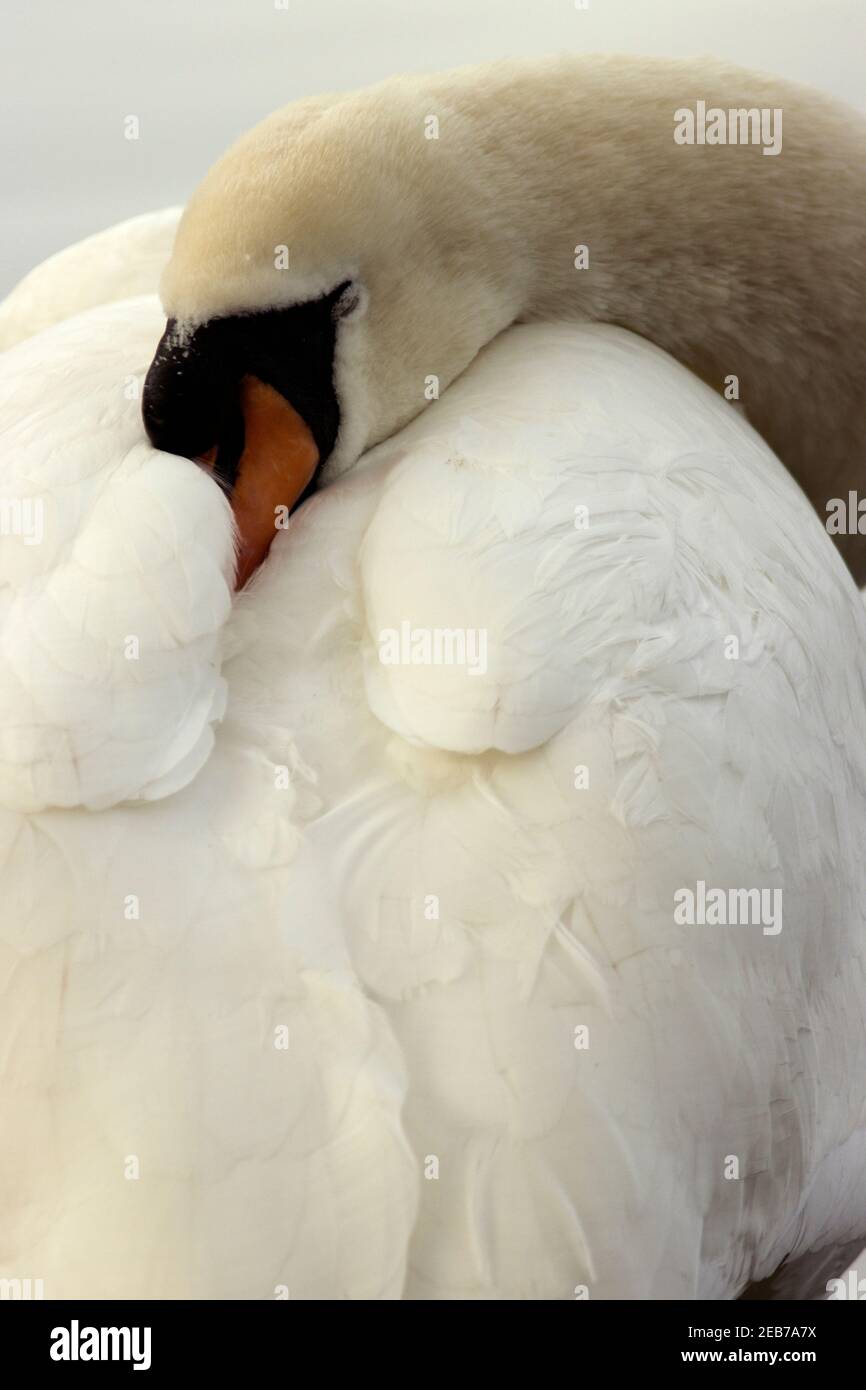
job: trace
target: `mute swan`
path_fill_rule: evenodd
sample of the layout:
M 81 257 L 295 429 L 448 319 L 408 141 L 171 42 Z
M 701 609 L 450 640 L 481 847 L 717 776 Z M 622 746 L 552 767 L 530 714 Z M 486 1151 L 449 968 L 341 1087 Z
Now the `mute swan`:
M 727 386 L 820 511 L 863 481 L 866 288 L 866 121 L 810 89 L 713 62 L 596 56 L 510 62 L 437 75 L 393 78 L 365 91 L 292 103 L 247 133 L 216 164 L 187 204 L 160 291 L 169 321 L 148 378 L 143 414 L 153 443 L 176 453 L 206 454 L 219 445 L 217 466 L 228 486 L 235 481 L 244 428 L 237 383 L 255 375 L 282 394 L 310 427 L 326 482 L 339 475 L 368 447 L 394 433 L 463 371 L 483 345 L 515 320 L 602 320 L 628 327 L 666 349 L 720 391 Z M 731 119 L 731 133 L 761 138 L 747 144 L 677 143 L 699 102 Z M 866 538 L 856 534 L 837 538 L 858 583 L 866 582 Z M 306 481 L 286 480 L 279 501 L 288 506 Z M 275 498 L 257 478 L 265 524 Z M 762 111 L 770 118 L 775 143 L 763 141 Z M 286 438 L 299 421 L 287 415 Z
M 3 1277 L 42 1276 L 47 1295 L 417 1298 L 732 1297 L 783 1261 L 843 1248 L 866 1232 L 866 1055 L 862 853 L 866 816 L 866 619 L 852 582 L 799 489 L 745 421 L 664 353 L 617 328 L 547 324 L 517 327 L 492 344 L 432 408 L 299 510 L 251 585 L 230 603 L 232 524 L 227 500 L 204 472 L 145 443 L 124 383 L 144 371 L 158 320 L 155 299 L 93 308 L 0 356 L 0 495 L 42 505 L 42 543 L 3 537 L 0 625 L 0 895 L 3 899 L 0 1225 Z M 676 894 L 763 889 L 773 908 L 762 924 L 726 926 L 677 921 Z M 449 629 L 475 661 L 414 664 L 415 638 Z M 382 660 L 395 634 L 410 662 Z

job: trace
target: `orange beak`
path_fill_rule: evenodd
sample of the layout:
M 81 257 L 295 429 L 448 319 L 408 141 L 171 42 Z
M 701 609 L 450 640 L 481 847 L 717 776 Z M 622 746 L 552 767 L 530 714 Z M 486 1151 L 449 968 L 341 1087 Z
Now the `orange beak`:
M 307 424 L 278 391 L 248 374 L 241 380 L 240 399 L 245 427 L 245 442 L 231 499 L 239 538 L 239 545 L 235 583 L 237 589 L 241 589 L 265 558 L 278 527 L 286 525 L 284 519 L 312 480 L 319 457 L 318 448 Z M 212 450 L 198 461 L 213 466 L 216 451 Z

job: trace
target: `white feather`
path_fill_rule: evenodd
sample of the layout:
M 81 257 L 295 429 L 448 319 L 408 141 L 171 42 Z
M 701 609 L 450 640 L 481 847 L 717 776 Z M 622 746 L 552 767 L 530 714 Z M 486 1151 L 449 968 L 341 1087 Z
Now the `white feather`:
M 10 485 L 40 490 L 51 522 L 43 548 L 6 536 L 0 651 L 3 749 L 0 885 L 3 899 L 0 1118 L 3 1276 L 41 1275 L 48 1295 L 272 1296 L 277 1284 L 299 1297 L 513 1298 L 632 1297 L 728 1298 L 788 1260 L 866 1233 L 866 1179 L 861 1161 L 866 1109 L 863 838 L 866 831 L 866 617 L 854 586 L 799 489 L 742 418 L 658 350 L 614 328 L 522 326 L 495 342 L 433 408 L 302 509 L 249 589 L 227 608 L 230 520 L 220 492 L 193 466 L 135 444 L 137 405 L 120 387 L 145 362 L 157 310 L 141 301 L 92 311 L 8 354 L 0 364 Z M 673 892 L 702 880 L 722 888 L 782 888 L 783 930 L 677 924 Z M 380 633 L 401 624 L 487 632 L 486 668 L 381 664 Z M 114 658 L 119 639 L 140 629 L 152 668 Z

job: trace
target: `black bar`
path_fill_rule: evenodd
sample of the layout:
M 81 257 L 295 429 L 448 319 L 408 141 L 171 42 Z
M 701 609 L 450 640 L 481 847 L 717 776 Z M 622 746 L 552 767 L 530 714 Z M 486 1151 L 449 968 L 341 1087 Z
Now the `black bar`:
M 290 1386 L 298 1377 L 333 1376 L 339 1371 L 341 1352 L 354 1379 L 377 1371 L 399 1380 L 429 1372 L 440 1355 L 449 1381 L 460 1370 L 466 1336 L 485 1371 L 501 1350 L 516 1355 L 514 1313 L 503 1323 L 473 1302 L 471 1314 L 448 1309 L 417 1306 L 374 1313 L 367 1307 L 286 1300 L 270 1302 L 0 1302 L 0 1330 L 5 1366 L 14 1366 L 18 1377 L 33 1371 L 57 1377 L 134 1374 L 134 1358 L 141 1362 L 140 1381 L 191 1372 L 220 1379 L 271 1370 Z M 673 1368 L 700 1370 L 712 1365 L 773 1370 L 793 1364 L 821 1372 L 822 1378 L 844 1368 L 861 1378 L 866 1318 L 833 1302 L 769 1302 L 753 1300 L 728 1303 L 618 1302 L 576 1301 L 571 1307 L 525 1310 L 517 1316 L 537 1336 L 539 1315 L 556 1342 L 527 1342 L 523 1349 L 536 1364 L 533 1381 L 552 1373 L 563 1358 L 579 1379 L 585 1371 L 663 1373 Z M 83 1358 L 91 1351 L 127 1353 L 127 1360 Z M 78 1359 L 53 1359 L 55 1354 L 78 1352 Z M 562 1333 L 577 1340 L 560 1342 Z

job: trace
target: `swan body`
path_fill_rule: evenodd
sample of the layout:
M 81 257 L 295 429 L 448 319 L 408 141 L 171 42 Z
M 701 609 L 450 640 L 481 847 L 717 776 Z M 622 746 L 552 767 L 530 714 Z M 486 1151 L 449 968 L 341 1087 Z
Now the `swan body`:
M 143 373 L 159 312 L 154 298 L 92 308 L 0 357 L 0 492 L 44 499 L 43 543 L 3 536 L 0 622 L 2 1009 L 0 1275 L 42 1275 L 47 1296 L 526 1298 L 730 1298 L 780 1264 L 847 1244 L 866 1232 L 866 1053 L 862 845 L 866 826 L 866 617 L 853 584 L 797 485 L 740 415 L 661 351 L 618 328 L 528 324 L 500 337 L 433 406 L 296 513 L 250 586 L 231 600 L 232 515 L 223 493 L 202 470 L 144 444 L 124 382 Z M 697 886 L 782 893 L 775 927 L 678 922 L 674 895 Z M 413 659 L 417 634 L 463 633 L 474 661 Z M 399 661 L 381 659 L 394 633 Z
M 172 207 L 134 217 L 94 234 L 54 254 L 23 278 L 0 304 L 0 351 L 13 346 L 19 341 L 95 305 L 151 293 L 170 255 L 182 208 Z

